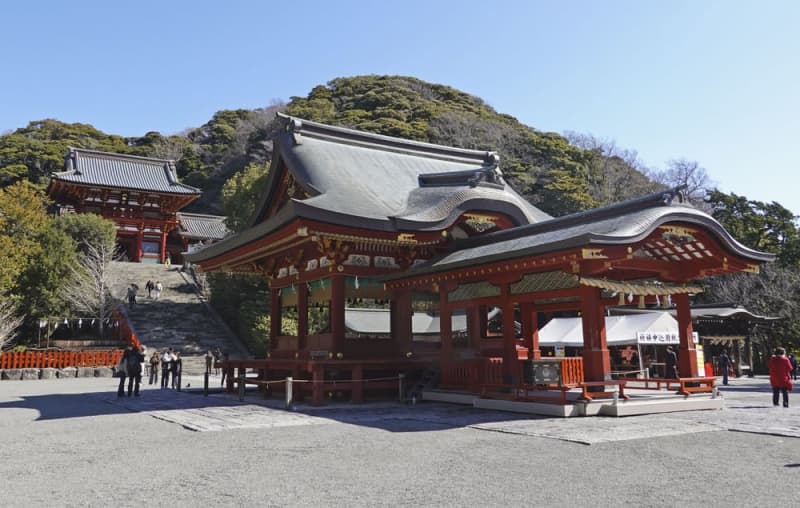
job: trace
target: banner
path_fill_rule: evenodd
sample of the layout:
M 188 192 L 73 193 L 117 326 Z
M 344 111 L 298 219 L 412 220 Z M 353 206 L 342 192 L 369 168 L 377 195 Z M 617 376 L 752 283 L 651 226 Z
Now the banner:
M 637 332 L 637 341 L 639 344 L 660 345 L 679 344 L 680 338 L 677 331 L 672 331 L 668 332 Z M 695 344 L 699 344 L 699 336 L 697 332 L 693 332 L 693 341 Z

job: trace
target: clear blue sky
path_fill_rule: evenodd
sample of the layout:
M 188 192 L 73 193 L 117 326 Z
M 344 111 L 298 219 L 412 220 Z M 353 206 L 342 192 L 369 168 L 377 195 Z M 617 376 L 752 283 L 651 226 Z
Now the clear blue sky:
M 361 1 L 136 1 L 28 1 L 2 3 L 0 41 L 4 49 L 0 74 L 0 133 L 46 118 L 91 124 L 107 133 L 136 137 L 153 130 L 168 134 L 204 124 L 218 110 L 267 106 L 271 101 L 306 95 L 312 87 L 337 77 L 370 74 L 406 75 L 451 86 L 482 98 L 494 108 L 542 131 L 589 133 L 638 152 L 645 165 L 662 169 L 670 158 L 696 159 L 723 190 L 763 201 L 775 201 L 800 214 L 798 139 L 800 128 L 800 1 L 541 1 L 405 0 L 401 2 Z

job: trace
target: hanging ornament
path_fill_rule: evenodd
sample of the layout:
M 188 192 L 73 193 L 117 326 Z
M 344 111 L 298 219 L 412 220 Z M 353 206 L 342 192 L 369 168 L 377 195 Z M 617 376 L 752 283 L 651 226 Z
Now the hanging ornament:
M 43 320 L 40 320 L 39 322 L 39 326 L 40 328 L 44 328 L 47 324 L 47 322 Z
M 78 327 L 80 328 L 82 325 L 82 319 L 79 319 L 78 322 Z
M 633 294 L 631 293 L 629 293 L 627 297 L 627 301 L 628 303 L 632 303 L 633 301 Z
M 67 318 L 65 318 L 63 323 L 64 325 L 68 325 L 68 321 Z
M 92 319 L 91 321 L 91 325 L 94 326 L 95 322 L 95 319 Z
M 356 275 L 354 283 L 355 289 L 359 290 L 359 279 Z

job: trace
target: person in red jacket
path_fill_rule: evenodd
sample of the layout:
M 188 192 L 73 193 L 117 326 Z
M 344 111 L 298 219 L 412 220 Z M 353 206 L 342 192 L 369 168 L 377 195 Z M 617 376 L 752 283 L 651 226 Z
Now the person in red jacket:
M 789 408 L 788 399 L 788 391 L 792 389 L 790 375 L 792 368 L 790 361 L 786 356 L 784 347 L 777 347 L 773 356 L 769 358 L 768 364 L 770 375 L 770 381 L 773 391 L 773 405 L 778 407 L 779 393 L 782 393 L 783 407 Z

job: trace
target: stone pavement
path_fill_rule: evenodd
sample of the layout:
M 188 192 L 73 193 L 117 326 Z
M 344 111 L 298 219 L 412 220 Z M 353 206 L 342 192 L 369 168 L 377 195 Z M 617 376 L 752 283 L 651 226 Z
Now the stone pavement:
M 210 384 L 216 391 L 207 397 L 201 393 L 202 377 L 184 377 L 190 388 L 182 392 L 144 388 L 141 397 L 117 399 L 113 393 L 104 396 L 107 403 L 121 406 L 130 411 L 147 413 L 155 418 L 174 423 L 190 430 L 204 432 L 342 423 L 358 425 L 395 427 L 399 425 L 433 429 L 461 427 L 526 436 L 534 436 L 586 444 L 592 444 L 705 432 L 734 431 L 800 438 L 800 401 L 795 393 L 792 408 L 772 407 L 768 381 L 765 377 L 732 379 L 729 386 L 720 388 L 726 409 L 713 411 L 688 411 L 619 418 L 608 417 L 555 418 L 490 411 L 443 403 L 422 402 L 413 406 L 391 401 L 360 404 L 332 403 L 321 408 L 297 403 L 292 410 L 285 410 L 283 401 L 275 398 L 267 399 L 257 392 L 248 392 L 242 402 L 238 396 L 222 393 L 219 388 L 219 378 L 212 377 Z

